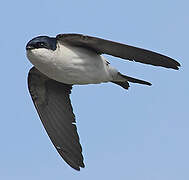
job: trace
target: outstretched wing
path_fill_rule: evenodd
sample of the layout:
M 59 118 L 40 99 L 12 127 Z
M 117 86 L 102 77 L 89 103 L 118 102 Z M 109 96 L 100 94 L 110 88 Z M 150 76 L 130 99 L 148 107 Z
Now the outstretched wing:
M 179 69 L 180 64 L 175 60 L 171 58 L 151 51 L 131 46 L 103 39 L 89 36 L 87 36 L 80 34 L 60 34 L 56 36 L 56 39 L 63 44 L 67 44 L 75 46 L 78 46 L 91 49 L 99 54 L 107 54 L 125 59 L 127 59 L 131 61 L 135 61 L 147 64 L 155 65 L 156 66 L 160 66 L 168 68 Z
M 52 142 L 59 153 L 64 160 L 73 168 L 80 171 L 80 167 L 84 167 L 82 152 L 82 149 L 80 144 L 76 126 L 75 124 L 75 118 L 71 104 L 69 95 L 70 95 L 72 87 L 71 85 L 60 83 L 49 78 L 41 73 L 34 67 L 30 69 L 28 76 L 28 87 L 34 104 L 36 108 L 40 118 Z

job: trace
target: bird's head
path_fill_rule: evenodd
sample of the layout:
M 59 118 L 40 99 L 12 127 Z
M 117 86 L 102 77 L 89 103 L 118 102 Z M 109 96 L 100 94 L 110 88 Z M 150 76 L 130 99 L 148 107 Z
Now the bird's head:
M 26 50 L 29 51 L 35 49 L 46 48 L 44 49 L 54 50 L 52 51 L 56 50 L 56 38 L 52 37 L 44 36 L 39 36 L 37 37 L 36 37 L 29 41 L 26 46 Z
M 56 38 L 52 37 L 44 36 L 38 36 L 29 41 L 26 46 L 26 51 L 28 59 L 30 60 L 33 65 L 36 65 L 40 63 L 44 63 L 46 61 L 44 60 L 52 59 L 57 48 L 57 42 Z

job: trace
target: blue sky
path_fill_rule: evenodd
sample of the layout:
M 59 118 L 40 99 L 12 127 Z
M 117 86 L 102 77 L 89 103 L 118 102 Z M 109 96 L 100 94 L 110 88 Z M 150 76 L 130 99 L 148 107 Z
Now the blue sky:
M 189 13 L 189 2 L 185 0 L 175 1 L 168 0 L 150 1 L 145 0 L 141 1 L 134 0 L 130 1 L 123 0 L 111 1 L 106 0 L 86 1 L 60 1 L 56 0 L 52 1 L 39 0 L 27 1 L 8 1 L 1 1 L 0 11 L 1 33 L 0 39 L 1 45 L 1 74 L 0 78 L 1 86 L 0 100 L 1 112 L 0 139 L 1 144 L 0 163 L 0 179 L 8 180 L 59 179 L 79 180 L 88 179 L 93 180 L 106 178 L 110 180 L 118 179 L 145 180 L 189 179 L 189 142 L 189 120 L 188 99 L 189 85 L 188 81 L 189 73 L 189 55 L 188 51 Z M 182 66 L 179 71 L 145 65 L 126 61 L 110 56 L 106 56 L 112 65 L 127 75 L 146 80 L 154 85 L 150 87 L 132 84 L 128 92 L 111 83 L 107 84 L 82 86 L 75 86 L 71 96 L 84 155 L 86 168 L 78 172 L 70 168 L 60 157 L 51 143 L 41 123 L 34 107 L 27 89 L 27 74 L 31 66 L 25 55 L 25 46 L 28 40 L 39 35 L 47 35 L 54 36 L 59 33 L 70 33 L 68 32 L 81 33 L 96 36 L 152 50 L 172 57 L 178 60 Z

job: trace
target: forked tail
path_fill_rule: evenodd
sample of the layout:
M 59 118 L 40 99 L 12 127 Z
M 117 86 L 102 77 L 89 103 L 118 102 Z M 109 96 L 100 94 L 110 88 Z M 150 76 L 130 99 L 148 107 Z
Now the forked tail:
M 147 85 L 151 86 L 152 84 L 149 82 L 141 80 L 134 78 L 124 75 L 119 72 L 118 71 L 117 78 L 115 81 L 111 81 L 111 82 L 116 84 L 124 88 L 124 89 L 128 89 L 129 88 L 129 84 L 128 82 L 136 83 L 141 84 Z

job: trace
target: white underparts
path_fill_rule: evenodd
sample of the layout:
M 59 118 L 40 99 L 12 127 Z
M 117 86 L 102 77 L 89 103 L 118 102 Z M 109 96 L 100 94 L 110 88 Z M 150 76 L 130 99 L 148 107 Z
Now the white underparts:
M 112 81 L 116 78 L 117 74 L 117 70 L 110 66 L 107 62 L 104 57 L 99 55 L 92 51 L 84 48 L 76 47 L 64 46 L 60 44 L 57 44 L 57 49 L 54 51 L 47 49 L 43 48 L 35 49 L 27 51 L 27 57 L 31 62 L 38 70 L 46 75 L 50 78 L 55 80 L 61 82 L 68 84 L 95 84 L 99 83 Z

